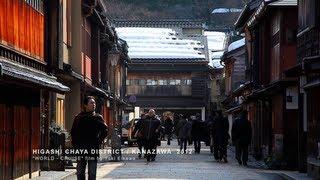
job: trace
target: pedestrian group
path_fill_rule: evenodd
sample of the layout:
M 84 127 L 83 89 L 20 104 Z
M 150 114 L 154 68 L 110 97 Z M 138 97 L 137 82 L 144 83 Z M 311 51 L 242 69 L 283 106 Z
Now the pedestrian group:
M 161 139 L 166 136 L 167 140 L 167 145 L 170 145 L 173 135 L 177 137 L 181 154 L 186 154 L 187 146 L 194 143 L 194 150 L 196 154 L 200 154 L 201 150 L 201 141 L 206 142 L 206 145 L 211 145 L 215 160 L 219 162 L 223 161 L 227 164 L 227 147 L 230 138 L 229 131 L 229 120 L 223 116 L 222 111 L 217 111 L 205 121 L 202 121 L 200 114 L 188 117 L 181 114 L 173 118 L 169 116 L 158 118 L 154 109 L 150 109 L 148 113 L 142 114 L 140 118 L 135 125 L 132 134 L 137 140 L 139 152 L 139 158 L 142 158 L 143 147 L 145 151 L 144 156 L 148 162 L 155 161 L 157 153 L 157 146 L 161 146 Z M 96 106 L 94 97 L 89 96 L 84 99 L 84 110 L 75 117 L 71 131 L 72 144 L 75 149 L 86 149 L 89 153 L 91 149 L 99 149 L 104 140 L 107 136 L 108 132 L 108 128 L 102 116 L 95 112 Z M 251 142 L 252 131 L 250 122 L 247 118 L 247 113 L 244 109 L 233 123 L 231 130 L 232 137 L 232 142 L 235 146 L 235 152 L 237 161 L 241 165 L 247 166 L 248 156 L 248 147 Z M 81 180 L 85 180 L 85 169 L 88 164 L 88 176 L 89 180 L 96 180 L 97 162 L 98 154 L 90 154 L 82 155 L 77 159 L 77 179 Z

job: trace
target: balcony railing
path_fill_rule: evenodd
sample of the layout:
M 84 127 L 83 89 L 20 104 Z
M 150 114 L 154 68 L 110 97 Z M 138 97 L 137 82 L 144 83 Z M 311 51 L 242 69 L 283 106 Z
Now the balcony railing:
M 297 46 L 298 56 L 298 62 L 302 62 L 303 58 L 313 56 L 319 55 L 320 53 L 320 29 L 318 28 L 313 28 L 305 32 L 298 36 Z
M 40 71 L 45 71 L 46 69 L 46 63 L 34 58 L 30 56 L 28 56 L 20 52 L 13 49 L 10 49 L 4 46 L 1 46 L 0 44 L 0 57 L 5 58 L 7 59 L 26 66 L 31 67 Z

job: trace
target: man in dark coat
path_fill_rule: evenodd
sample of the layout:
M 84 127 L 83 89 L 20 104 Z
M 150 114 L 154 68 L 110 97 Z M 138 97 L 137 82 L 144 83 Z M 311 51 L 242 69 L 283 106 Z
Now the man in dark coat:
M 184 150 L 183 153 L 186 154 L 186 152 L 188 140 L 191 136 L 192 124 L 192 122 L 187 120 L 184 116 L 179 122 L 177 126 L 178 138 L 180 141 L 180 153 L 182 153 L 182 149 Z
M 144 144 L 143 139 L 141 131 L 140 133 L 141 125 L 142 121 L 146 118 L 146 115 L 145 114 L 141 114 L 141 117 L 137 122 L 134 127 L 134 129 L 132 133 L 132 137 L 133 135 L 136 139 L 137 137 L 137 143 L 139 151 L 138 158 L 139 156 L 139 160 L 142 156 L 142 152 L 143 142 Z
M 88 163 L 88 174 L 89 180 L 93 180 L 96 179 L 97 161 L 97 157 L 100 155 L 90 150 L 97 150 L 100 146 L 107 135 L 107 126 L 104 121 L 102 116 L 95 112 L 96 105 L 94 97 L 89 96 L 84 99 L 84 111 L 80 113 L 75 117 L 71 131 L 72 143 L 73 147 L 79 151 L 83 150 L 84 154 L 79 155 L 77 163 L 77 180 L 85 180 L 85 172 L 86 166 Z
M 170 141 L 172 136 L 174 125 L 173 120 L 168 116 L 167 116 L 164 121 L 165 134 L 167 135 L 167 145 L 170 145 Z
M 242 163 L 245 167 L 247 165 L 248 155 L 248 146 L 250 145 L 252 136 L 252 132 L 251 125 L 250 121 L 248 121 L 247 116 L 247 112 L 245 111 L 243 111 L 240 116 L 240 117 L 237 118 L 233 124 L 232 129 L 232 140 L 235 145 L 236 149 L 236 160 L 237 158 L 239 164 L 242 165 Z
M 228 140 L 230 139 L 229 132 L 229 123 L 227 119 L 228 118 L 223 117 L 222 113 L 221 111 L 217 111 L 217 114 L 212 126 L 213 128 L 213 136 L 214 152 L 214 156 L 217 161 L 221 161 L 223 158 L 224 162 L 228 162 L 227 159 L 227 148 Z
M 201 148 L 201 141 L 203 128 L 201 127 L 203 127 L 200 114 L 197 114 L 196 117 L 197 118 L 193 120 L 192 127 L 192 132 L 191 130 L 192 138 L 193 142 L 194 140 L 194 145 L 195 153 L 198 153 L 199 155 Z
M 146 152 L 146 157 L 148 162 L 151 161 L 155 161 L 157 146 L 159 142 L 159 134 L 161 126 L 161 124 L 160 120 L 155 117 L 155 111 L 152 109 L 151 108 L 145 118 L 146 119 L 141 122 L 140 131 L 142 133 L 142 137 L 144 142 L 144 148 Z

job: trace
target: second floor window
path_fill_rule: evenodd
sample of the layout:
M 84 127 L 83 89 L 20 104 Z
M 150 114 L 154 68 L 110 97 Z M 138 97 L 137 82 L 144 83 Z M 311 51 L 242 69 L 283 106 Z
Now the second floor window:
M 169 79 L 171 80 L 165 79 L 161 79 L 157 80 L 153 79 L 146 79 L 148 80 L 142 79 L 129 79 L 127 80 L 126 81 L 126 85 L 131 86 L 129 85 L 140 86 L 160 86 L 169 86 L 167 85 L 174 86 L 190 86 L 192 83 L 193 82 L 189 79 Z

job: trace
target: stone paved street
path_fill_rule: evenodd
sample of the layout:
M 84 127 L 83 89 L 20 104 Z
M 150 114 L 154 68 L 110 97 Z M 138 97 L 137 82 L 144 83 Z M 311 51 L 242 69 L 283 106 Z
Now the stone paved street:
M 205 147 L 202 143 L 203 148 L 202 149 L 201 154 L 188 154 L 182 155 L 177 153 L 178 146 L 176 141 L 174 141 L 171 146 L 167 146 L 163 141 L 160 149 L 171 150 L 171 154 L 162 154 L 158 155 L 156 161 L 154 162 L 147 163 L 145 159 L 137 159 L 131 160 L 137 155 L 123 155 L 124 161 L 119 163 L 115 162 L 102 162 L 98 164 L 97 179 L 175 179 L 247 179 L 257 179 L 261 180 L 266 179 L 286 179 L 280 173 L 259 168 L 255 162 L 250 161 L 248 167 L 239 166 L 234 159 L 232 151 L 229 150 L 228 154 L 229 158 L 229 163 L 219 163 L 214 160 L 212 155 L 210 154 L 209 147 Z M 77 179 L 75 175 L 67 178 L 69 180 Z M 190 150 L 193 146 L 189 146 Z

